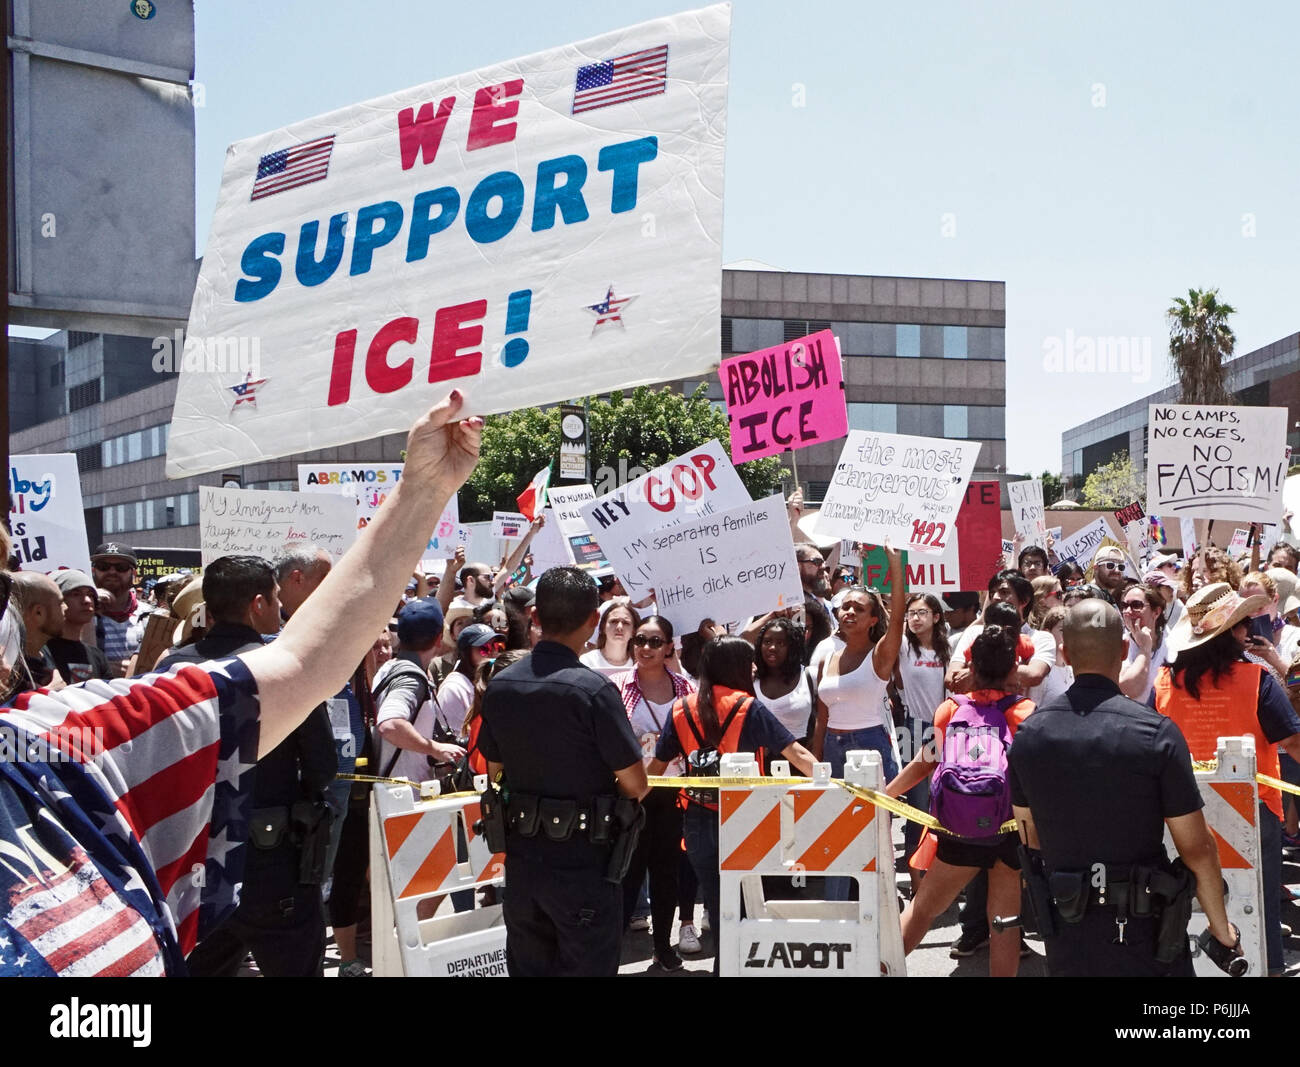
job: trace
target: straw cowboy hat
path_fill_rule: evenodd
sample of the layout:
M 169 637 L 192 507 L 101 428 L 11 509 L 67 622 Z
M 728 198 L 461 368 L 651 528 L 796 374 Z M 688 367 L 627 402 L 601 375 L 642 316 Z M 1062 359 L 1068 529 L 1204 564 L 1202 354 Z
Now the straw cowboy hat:
M 1197 647 L 1228 631 L 1245 619 L 1268 607 L 1269 597 L 1259 594 L 1242 598 L 1226 583 L 1219 582 L 1204 586 L 1190 597 L 1186 603 L 1184 613 L 1167 639 L 1170 651 L 1179 652 Z
M 202 589 L 202 578 L 193 576 L 174 597 L 171 604 L 171 613 L 178 621 L 173 636 L 173 644 L 182 644 L 191 638 L 201 616 L 200 610 L 204 605 Z
M 1300 607 L 1300 599 L 1297 595 L 1297 575 L 1284 568 L 1270 568 L 1266 572 L 1273 580 L 1277 587 L 1279 604 L 1278 613 L 1284 619 Z

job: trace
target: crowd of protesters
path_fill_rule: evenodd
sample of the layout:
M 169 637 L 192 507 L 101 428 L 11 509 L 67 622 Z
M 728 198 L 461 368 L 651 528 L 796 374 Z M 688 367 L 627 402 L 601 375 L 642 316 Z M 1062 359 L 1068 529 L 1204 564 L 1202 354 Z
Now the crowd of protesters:
M 1121 612 L 1128 643 L 1119 685 L 1124 695 L 1172 713 L 1201 687 L 1229 685 L 1238 662 L 1260 666 L 1261 765 L 1300 785 L 1300 729 L 1291 706 L 1300 644 L 1297 547 L 1280 541 L 1266 558 L 1235 559 L 1212 545 L 1189 560 L 1158 553 L 1141 567 L 1118 545 L 1106 545 L 1087 561 L 1058 561 L 1050 544 L 1016 549 L 979 593 L 911 593 L 897 580 L 886 595 L 861 583 L 856 561 L 803 533 L 799 495 L 788 502 L 803 603 L 749 620 L 734 637 L 711 619 L 683 635 L 654 610 L 653 596 L 634 604 L 613 575 L 599 576 L 601 619 L 581 662 L 616 686 L 649 773 L 681 774 L 690 749 L 673 717 L 681 713 L 712 735 L 700 740 L 724 749 L 733 710 L 749 709 L 731 742 L 787 759 L 802 773 L 823 760 L 841 777 L 848 751 L 878 752 L 888 791 L 925 810 L 944 735 L 963 697 L 1004 708 L 1010 734 L 1036 707 L 1065 693 L 1073 680 L 1061 643 L 1067 608 L 1089 597 L 1107 601 Z M 263 974 L 322 975 L 328 922 L 339 952 L 341 977 L 367 974 L 358 939 L 367 894 L 367 784 L 338 779 L 340 773 L 464 784 L 487 769 L 477 741 L 484 695 L 499 671 L 527 655 L 540 636 L 530 605 L 536 580 L 526 548 L 541 519 L 516 551 L 496 564 L 468 560 L 460 548 L 439 575 L 418 570 L 347 685 L 319 706 L 258 766 L 245 888 L 236 912 L 188 952 L 191 973 L 235 975 L 251 956 Z M 10 575 L 22 646 L 10 690 L 53 690 L 94 679 L 130 678 L 231 657 L 271 642 L 332 570 L 331 557 L 313 545 L 297 545 L 273 560 L 231 555 L 211 562 L 199 576 L 178 572 L 142 587 L 131 546 L 111 541 L 91 554 L 91 575 L 75 570 Z M 645 800 L 646 826 L 624 882 L 624 928 L 650 929 L 655 967 L 672 972 L 701 950 L 718 905 L 716 815 L 708 798 L 658 788 Z M 907 951 L 964 890 L 961 930 L 950 955 L 965 958 L 990 942 L 989 915 L 1018 910 L 1014 833 L 987 850 L 925 835 L 909 821 L 903 839 L 912 885 L 902 924 Z M 1267 958 L 1271 973 L 1282 971 L 1281 850 L 1300 848 L 1300 813 L 1290 797 L 1262 793 Z M 1226 591 L 1250 604 L 1249 626 L 1178 639 L 1180 619 Z M 1017 934 L 992 934 L 990 970 L 1011 975 L 1028 949 Z M 846 899 L 855 892 L 849 879 L 832 878 L 818 888 L 824 899 Z M 481 904 L 472 891 L 451 896 L 457 911 Z M 901 556 L 886 545 L 890 573 L 901 574 Z

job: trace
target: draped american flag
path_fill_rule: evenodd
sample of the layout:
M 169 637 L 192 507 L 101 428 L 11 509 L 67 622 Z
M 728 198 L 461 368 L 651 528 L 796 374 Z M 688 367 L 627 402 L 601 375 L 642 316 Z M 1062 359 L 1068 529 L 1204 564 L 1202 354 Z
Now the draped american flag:
M 253 678 L 239 660 L 228 660 L 143 678 L 90 682 L 53 693 L 26 693 L 0 713 L 0 735 L 9 746 L 8 758 L 0 761 L 0 975 L 125 976 L 183 972 L 185 953 L 236 906 L 247 832 L 247 808 L 256 753 L 258 704 Z M 71 759 L 55 754 L 52 738 L 94 737 L 95 744 L 71 749 Z
M 666 80 L 668 45 L 659 46 L 581 67 L 577 71 L 572 113 L 577 114 L 640 98 L 661 94 L 666 91 Z
M 250 200 L 255 200 L 307 184 L 322 180 L 327 177 L 335 136 L 331 134 L 294 147 L 284 149 L 265 155 L 260 158 Z

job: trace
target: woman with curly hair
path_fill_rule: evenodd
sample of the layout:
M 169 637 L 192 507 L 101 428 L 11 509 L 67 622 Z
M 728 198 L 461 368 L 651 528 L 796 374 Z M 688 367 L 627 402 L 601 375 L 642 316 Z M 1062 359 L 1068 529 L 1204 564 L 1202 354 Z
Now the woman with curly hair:
M 755 651 L 755 692 L 781 724 L 804 745 L 810 737 L 817 696 L 816 686 L 808 670 L 803 667 L 805 636 L 803 628 L 797 621 L 783 617 L 774 617 L 762 626 L 757 637 Z

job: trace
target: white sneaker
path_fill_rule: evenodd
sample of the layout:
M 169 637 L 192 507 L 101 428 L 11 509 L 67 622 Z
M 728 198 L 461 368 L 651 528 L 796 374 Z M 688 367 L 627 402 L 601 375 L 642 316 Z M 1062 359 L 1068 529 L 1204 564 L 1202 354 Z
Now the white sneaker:
M 710 930 L 710 916 L 706 909 L 703 909 L 701 915 L 701 920 L 699 924 L 699 930 L 702 932 L 706 932 Z
M 629 923 L 629 930 L 638 931 L 650 930 L 650 921 L 648 917 L 644 916 L 634 916 Z
M 697 954 L 702 950 L 698 932 L 692 922 L 680 926 L 679 934 L 678 951 L 683 954 Z

